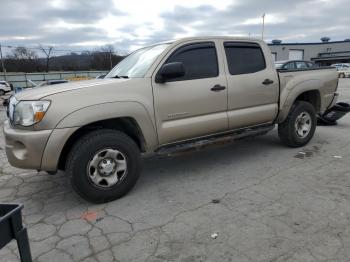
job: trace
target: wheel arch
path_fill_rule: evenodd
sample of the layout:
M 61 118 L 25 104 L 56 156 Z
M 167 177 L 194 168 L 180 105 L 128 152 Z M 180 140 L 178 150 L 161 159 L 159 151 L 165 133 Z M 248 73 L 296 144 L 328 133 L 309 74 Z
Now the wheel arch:
M 117 130 L 122 132 L 129 136 L 136 144 L 139 148 L 141 152 L 146 152 L 147 148 L 147 143 L 140 127 L 134 118 L 130 117 L 120 117 L 116 118 L 108 119 L 96 121 L 85 125 L 81 127 L 74 132 L 70 136 L 64 145 L 60 155 L 57 167 L 59 169 L 64 169 L 67 156 L 75 143 L 82 137 L 87 134 L 93 131 L 101 129 L 108 129 Z
M 315 109 L 316 113 L 320 112 L 321 108 L 321 95 L 319 90 L 313 89 L 315 90 L 312 90 L 306 91 L 297 96 L 294 102 L 294 103 L 297 101 L 301 101 L 308 102 L 313 105 L 314 109 Z
M 293 105 L 297 101 L 303 101 L 311 103 L 315 109 L 316 113 L 320 113 L 322 106 L 322 100 L 321 93 L 319 89 L 320 83 L 318 80 L 310 80 L 301 83 L 295 86 L 288 86 L 282 91 L 280 105 L 280 111 L 277 119 L 277 123 L 283 122 L 287 117 Z
M 72 145 L 77 139 L 88 132 L 97 128 L 106 128 L 120 130 L 128 134 L 139 146 L 141 152 L 153 152 L 158 146 L 158 141 L 155 127 L 154 120 L 143 105 L 137 102 L 128 101 L 130 102 L 116 102 L 92 105 L 87 107 L 76 110 L 62 118 L 54 129 L 47 143 L 41 162 L 41 169 L 47 171 L 53 171 L 63 167 L 64 160 Z

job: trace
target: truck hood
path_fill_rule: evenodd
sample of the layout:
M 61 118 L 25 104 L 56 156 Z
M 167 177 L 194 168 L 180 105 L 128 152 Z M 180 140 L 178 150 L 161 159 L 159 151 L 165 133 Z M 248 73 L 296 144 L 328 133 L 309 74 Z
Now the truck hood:
M 113 82 L 115 84 L 131 80 L 132 79 L 95 79 L 93 80 L 86 80 L 66 83 L 33 88 L 34 89 L 25 90 L 21 92 L 16 94 L 15 96 L 17 100 L 38 100 L 47 96 L 59 93 L 71 91 L 84 88 L 91 88 L 106 85 Z

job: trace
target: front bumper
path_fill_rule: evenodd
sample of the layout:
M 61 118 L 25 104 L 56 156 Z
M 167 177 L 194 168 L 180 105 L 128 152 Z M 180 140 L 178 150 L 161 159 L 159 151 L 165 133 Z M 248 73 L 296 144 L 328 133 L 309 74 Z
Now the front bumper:
M 26 169 L 40 169 L 41 165 L 42 156 L 47 142 L 53 130 L 46 130 L 36 131 L 24 130 L 16 129 L 12 128 L 8 120 L 4 122 L 4 126 L 3 130 L 5 135 L 6 153 L 9 163 L 13 166 Z

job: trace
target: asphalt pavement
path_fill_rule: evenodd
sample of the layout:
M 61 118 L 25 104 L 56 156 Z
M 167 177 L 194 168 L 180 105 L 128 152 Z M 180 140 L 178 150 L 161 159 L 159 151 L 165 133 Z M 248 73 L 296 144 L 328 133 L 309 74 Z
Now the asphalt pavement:
M 13 168 L 8 164 L 4 150 L 4 140 L 2 132 L 0 139 L 0 202 L 19 202 L 24 204 L 23 219 L 28 228 L 31 248 L 34 261 L 104 261 L 220 261 L 267 261 L 282 262 L 350 261 L 350 114 L 339 121 L 337 126 L 318 126 L 314 139 L 305 148 L 293 149 L 283 146 L 278 139 L 276 129 L 264 136 L 245 139 L 229 144 L 207 148 L 203 150 L 170 156 L 160 156 L 144 159 L 142 175 L 135 188 L 124 198 L 107 204 L 97 205 L 88 203 L 76 195 L 70 185 L 68 177 L 62 172 L 54 176 L 41 172 Z M 12 243 L 0 250 L 0 262 L 19 261 L 16 243 Z M 341 101 L 350 101 L 350 79 L 341 79 L 339 89 Z M 5 116 L 5 110 L 1 108 L 1 123 Z

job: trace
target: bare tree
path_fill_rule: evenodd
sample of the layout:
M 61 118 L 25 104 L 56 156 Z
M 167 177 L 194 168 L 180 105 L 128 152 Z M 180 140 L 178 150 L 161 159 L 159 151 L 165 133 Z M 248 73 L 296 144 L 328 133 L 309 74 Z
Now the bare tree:
M 101 47 L 101 52 L 106 54 L 106 55 L 108 58 L 110 66 L 110 69 L 114 68 L 113 67 L 112 54 L 114 53 L 114 49 L 113 45 L 106 45 L 103 47 Z
M 30 72 L 39 71 L 40 69 L 40 65 L 38 57 L 35 51 L 32 50 L 28 48 L 20 46 L 12 50 L 12 53 L 8 55 L 6 61 L 7 59 L 8 66 L 11 71 L 17 71 Z
M 50 63 L 51 54 L 54 48 L 53 46 L 50 46 L 46 48 L 41 45 L 39 45 L 39 49 L 46 55 L 46 72 L 50 71 L 49 70 L 49 61 Z
M 109 70 L 123 59 L 123 57 L 116 54 L 114 47 L 111 45 L 108 45 L 101 47 L 92 52 L 91 53 L 91 68 L 99 70 Z
M 13 58 L 18 60 L 22 60 L 26 59 L 30 60 L 37 59 L 37 55 L 36 52 L 29 49 L 25 47 L 20 46 L 20 47 L 15 48 L 12 52 L 12 56 L 10 55 Z

